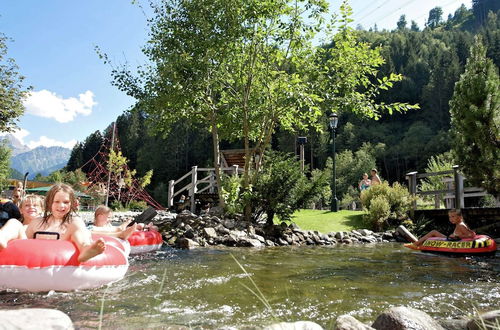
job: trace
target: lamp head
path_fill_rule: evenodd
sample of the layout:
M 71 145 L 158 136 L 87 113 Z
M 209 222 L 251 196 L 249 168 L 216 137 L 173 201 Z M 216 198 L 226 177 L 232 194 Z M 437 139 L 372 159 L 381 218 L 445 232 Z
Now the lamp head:
M 336 113 L 334 112 L 329 115 L 329 125 L 330 129 L 336 129 L 337 127 L 338 121 L 338 117 Z

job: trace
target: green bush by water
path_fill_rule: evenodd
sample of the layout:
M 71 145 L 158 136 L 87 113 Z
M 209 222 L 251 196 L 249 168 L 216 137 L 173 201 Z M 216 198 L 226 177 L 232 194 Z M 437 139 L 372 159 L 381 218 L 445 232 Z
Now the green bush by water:
M 363 208 L 367 210 L 366 219 L 371 225 L 371 229 L 378 231 L 396 227 L 401 224 L 406 225 L 412 225 L 407 215 L 415 198 L 411 195 L 406 187 L 396 182 L 391 187 L 386 181 L 381 184 L 375 185 L 366 190 L 361 193 L 361 200 Z

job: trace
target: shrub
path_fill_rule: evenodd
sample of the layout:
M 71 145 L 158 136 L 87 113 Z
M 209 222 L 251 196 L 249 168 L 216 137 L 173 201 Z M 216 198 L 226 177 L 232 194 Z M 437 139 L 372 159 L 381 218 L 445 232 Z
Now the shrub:
M 281 220 L 289 220 L 294 212 L 319 196 L 328 184 L 327 177 L 325 173 L 313 176 L 309 180 L 300 168 L 300 162 L 296 160 L 294 155 L 276 152 L 270 152 L 266 154 L 265 165 L 262 170 L 257 175 L 249 199 L 253 214 L 254 219 L 259 219 L 262 214 L 267 214 L 267 223 L 272 224 L 274 215 L 279 216 Z
M 110 208 L 114 210 L 115 211 L 125 211 L 126 209 L 119 200 L 115 200 L 110 203 Z
M 383 230 L 389 228 L 397 227 L 404 222 L 409 220 L 408 216 L 408 212 L 411 208 L 414 197 L 410 195 L 408 189 L 396 182 L 392 187 L 386 182 L 381 183 L 383 184 L 375 185 L 362 192 L 361 196 L 361 200 L 363 207 L 367 213 L 365 217 L 367 221 L 372 225 L 374 230 Z
M 146 202 L 141 200 L 132 200 L 128 203 L 128 207 L 130 210 L 134 210 L 141 211 L 145 210 L 148 206 Z
M 351 209 L 353 203 L 356 203 L 356 205 L 359 205 L 360 201 L 360 194 L 358 190 L 354 187 L 350 186 L 347 191 L 343 196 L 340 204 L 341 208 L 346 209 Z
M 243 209 L 243 205 L 240 200 L 241 182 L 241 178 L 235 175 L 222 175 L 222 197 L 224 201 L 224 210 L 227 215 L 233 215 L 238 213 L 242 213 Z
M 390 210 L 391 209 L 388 201 L 384 196 L 380 195 L 375 197 L 371 202 L 371 206 L 369 210 L 369 220 L 374 230 L 380 230 L 384 229 L 385 222 L 389 217 L 391 213 Z

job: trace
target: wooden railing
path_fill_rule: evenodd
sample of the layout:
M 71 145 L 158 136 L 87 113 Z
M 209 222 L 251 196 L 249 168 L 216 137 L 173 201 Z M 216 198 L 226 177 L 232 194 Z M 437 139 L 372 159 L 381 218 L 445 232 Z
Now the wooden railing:
M 174 204 L 174 200 L 176 196 L 182 193 L 187 193 L 190 203 L 190 208 L 191 212 L 195 211 L 196 194 L 205 192 L 214 193 L 217 188 L 217 183 L 215 171 L 215 168 L 199 168 L 193 165 L 192 170 L 177 180 L 170 180 L 168 187 L 168 207 L 171 208 Z M 242 171 L 237 164 L 230 167 L 221 167 L 221 172 L 237 175 Z M 187 181 L 187 184 L 177 189 L 176 186 L 183 182 Z
M 487 193 L 484 189 L 476 187 L 464 187 L 464 182 L 466 179 L 459 170 L 459 165 L 454 165 L 453 170 L 427 173 L 409 172 L 406 176 L 410 193 L 414 195 L 425 196 L 434 196 L 434 205 L 436 209 L 439 209 L 443 200 L 445 203 L 445 207 L 450 209 L 453 208 L 459 209 L 464 207 L 465 203 L 464 202 L 465 198 L 485 196 Z M 420 190 L 419 180 L 425 178 L 432 177 L 435 176 L 444 176 L 443 181 L 448 188 L 441 190 L 423 191 Z M 417 209 L 417 202 L 414 200 L 413 209 Z

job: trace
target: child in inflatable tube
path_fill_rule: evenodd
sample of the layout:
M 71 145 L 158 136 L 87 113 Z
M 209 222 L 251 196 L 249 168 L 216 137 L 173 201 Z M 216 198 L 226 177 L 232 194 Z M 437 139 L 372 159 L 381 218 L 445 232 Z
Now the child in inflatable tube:
M 94 215 L 94 220 L 93 225 L 90 225 L 89 228 L 93 233 L 101 235 L 105 235 L 119 238 L 123 240 L 127 240 L 138 228 L 137 222 L 132 225 L 127 227 L 128 221 L 119 226 L 112 226 L 109 219 L 112 214 L 112 210 L 108 207 L 104 205 L 101 205 L 96 208 Z
M 453 209 L 448 212 L 449 220 L 451 223 L 455 225 L 455 229 L 451 235 L 447 236 L 439 232 L 440 231 L 433 230 L 422 237 L 416 241 L 412 243 L 404 244 L 407 248 L 417 249 L 428 239 L 432 237 L 447 238 L 447 240 L 455 241 L 468 238 L 474 238 L 476 235 L 476 233 L 470 229 L 468 227 L 464 222 L 460 209 Z
M 7 221 L 4 227 L 0 228 L 0 242 L 2 241 L 1 238 L 4 233 L 12 232 L 14 236 L 21 236 L 17 234 L 20 228 L 18 223 L 21 222 L 25 231 L 30 223 L 34 220 L 40 217 L 43 212 L 43 198 L 40 196 L 31 194 L 26 196 L 21 202 L 19 209 L 19 220 L 16 218 L 12 218 Z M 0 243 L 0 247 L 4 247 L 4 246 Z
M 36 233 L 41 231 L 58 234 L 61 240 L 73 241 L 79 251 L 78 262 L 84 262 L 104 252 L 106 244 L 102 238 L 92 241 L 91 235 L 90 231 L 86 228 L 83 220 L 76 215 L 77 206 L 78 204 L 73 189 L 69 186 L 65 184 L 56 184 L 48 191 L 45 201 L 45 211 L 43 217 L 39 217 L 31 221 L 26 229 L 21 222 L 13 219 L 9 220 L 0 232 L 0 250 L 6 248 L 9 241 L 15 239 L 35 238 Z

